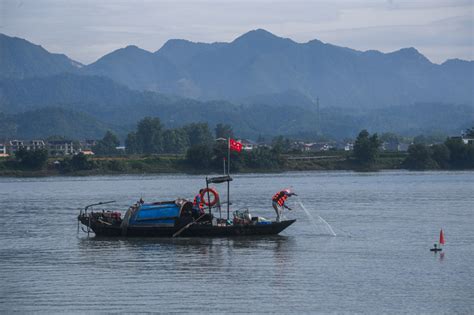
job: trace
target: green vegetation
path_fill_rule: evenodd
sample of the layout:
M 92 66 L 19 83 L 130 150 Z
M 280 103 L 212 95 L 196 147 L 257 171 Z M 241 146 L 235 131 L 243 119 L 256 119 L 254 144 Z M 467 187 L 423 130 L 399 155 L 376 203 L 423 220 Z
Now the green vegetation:
M 159 118 L 146 117 L 138 123 L 136 131 L 128 134 L 126 141 L 127 154 L 141 154 L 184 153 L 189 147 L 201 145 L 205 145 L 209 146 L 214 140 L 207 123 L 194 123 L 186 125 L 181 128 L 171 129 L 165 129 L 161 123 Z
M 93 157 L 81 154 L 59 158 L 55 157 L 48 158 L 45 150 L 34 151 L 19 150 L 14 157 L 0 159 L 0 176 L 84 175 L 138 173 L 222 173 L 228 154 L 226 141 L 213 141 L 207 124 L 192 124 L 176 129 L 164 129 L 158 119 L 148 118 L 140 122 L 135 132 L 129 134 L 129 139 L 133 137 L 134 154 L 116 154 L 117 138 L 112 132 L 107 132 L 94 148 L 100 153 Z M 366 130 L 362 130 L 356 140 L 354 146 L 354 151 L 331 150 L 315 152 L 303 152 L 294 148 L 290 139 L 280 136 L 273 139 L 272 146 L 261 146 L 249 151 L 231 152 L 231 172 L 268 172 L 310 170 L 353 170 L 360 171 L 403 168 L 416 170 L 437 169 L 474 169 L 474 145 L 464 143 L 461 138 L 449 138 L 443 144 L 428 145 L 417 143 L 410 146 L 408 152 L 379 151 L 381 141 L 376 134 L 370 135 Z M 395 134 L 383 134 L 381 138 L 388 141 L 400 138 Z M 173 143 L 183 143 L 180 152 L 174 149 Z M 222 130 L 232 130 L 221 126 L 215 131 Z
M 199 144 L 191 147 L 187 150 L 186 155 L 186 162 L 191 166 L 198 169 L 207 169 L 211 166 L 213 155 L 212 149 L 209 145 L 203 144 Z
M 29 151 L 21 147 L 15 154 L 15 159 L 17 163 L 17 166 L 21 169 L 35 170 L 39 170 L 43 168 L 46 164 L 48 158 L 48 154 L 46 150 L 33 150 Z
M 410 169 L 418 169 L 416 170 L 429 169 L 438 168 L 437 164 L 431 156 L 430 148 L 423 144 L 414 144 L 409 147 L 408 152 L 408 156 L 404 162 L 404 166 Z
M 13 157 L 9 159 L 5 158 L 0 158 L 0 175 L 9 176 L 20 176 L 25 175 L 38 176 L 47 174 L 46 170 L 48 158 L 48 154 L 46 150 L 27 150 L 22 148 L 17 151 Z
M 429 146 L 420 143 L 411 145 L 409 148 L 407 157 L 403 163 L 403 167 L 414 170 L 433 169 L 474 169 L 474 145 L 470 144 L 466 144 L 460 139 L 447 139 L 444 144 L 440 144 Z
M 470 139 L 474 138 L 474 127 L 470 128 L 468 128 L 465 133 L 465 136 L 468 138 L 472 138 Z
M 378 139 L 378 135 L 376 133 L 370 136 L 367 130 L 362 130 L 359 134 L 355 142 L 354 147 L 354 158 L 356 162 L 361 168 L 366 169 L 373 169 L 379 154 L 379 148 L 382 142 Z
M 120 141 L 117 136 L 110 131 L 107 131 L 102 140 L 99 141 L 92 149 L 95 154 L 100 155 L 114 155 L 118 154 L 118 150 L 116 148 L 120 145 Z
M 320 107 L 320 127 L 317 123 L 318 118 L 314 105 L 310 100 L 304 100 L 297 97 L 287 99 L 287 103 L 274 102 L 272 97 L 262 103 L 234 104 L 224 101 L 211 101 L 207 102 L 168 96 L 157 93 L 133 91 L 104 78 L 64 74 L 51 77 L 16 80 L 0 80 L 2 99 L 0 103 L 0 138 L 17 138 L 21 139 L 44 138 L 50 135 L 59 134 L 69 139 L 101 139 L 107 130 L 111 130 L 122 140 L 126 139 L 128 133 L 135 129 L 136 123 L 145 117 L 158 117 L 165 128 L 179 128 L 193 122 L 207 122 L 211 127 L 218 123 L 233 126 L 233 133 L 241 137 L 255 139 L 260 135 L 269 139 L 278 134 L 300 139 L 312 139 L 322 135 L 328 138 L 339 139 L 356 136 L 361 129 L 376 130 L 381 133 L 389 131 L 406 136 L 421 134 L 438 133 L 444 138 L 471 124 L 474 113 L 474 106 L 435 103 L 425 104 L 416 103 L 385 109 L 365 109 Z

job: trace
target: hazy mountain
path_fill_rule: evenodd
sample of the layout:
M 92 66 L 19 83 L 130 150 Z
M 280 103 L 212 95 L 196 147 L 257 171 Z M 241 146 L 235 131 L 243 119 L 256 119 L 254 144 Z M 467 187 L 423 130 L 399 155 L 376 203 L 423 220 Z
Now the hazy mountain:
M 108 129 L 114 128 L 99 121 L 90 115 L 80 112 L 59 108 L 44 108 L 30 111 L 19 114 L 11 115 L 10 120 L 16 124 L 16 131 L 15 138 L 28 139 L 38 138 L 43 139 L 49 136 L 55 135 L 59 135 L 69 139 L 97 139 L 102 137 Z
M 322 133 L 338 137 L 353 136 L 361 129 L 416 134 L 433 130 L 458 133 L 459 126 L 470 126 L 474 123 L 473 104 L 474 63 L 457 59 L 449 60 L 440 65 L 432 63 L 412 47 L 387 54 L 374 51 L 363 52 L 322 43 L 316 40 L 303 44 L 279 37 L 260 29 L 243 35 L 230 43 L 194 43 L 183 40 L 170 40 L 157 52 L 151 53 L 134 46 L 129 46 L 106 55 L 91 65 L 78 69 L 74 62 L 63 55 L 50 54 L 45 50 L 24 40 L 1 35 L 0 108 L 4 119 L 0 119 L 0 130 L 20 135 L 42 135 L 63 129 L 66 134 L 96 135 L 109 127 L 122 136 L 132 129 L 136 122 L 146 116 L 158 116 L 167 127 L 176 127 L 190 122 L 229 123 L 240 136 L 255 138 L 260 134 L 270 136 L 280 134 L 290 135 Z M 202 98 L 198 100 L 153 92 L 157 90 L 180 95 L 191 95 Z M 74 123 L 70 132 L 64 121 L 80 122 L 87 128 L 82 131 Z M 316 98 L 321 102 L 320 121 L 316 112 Z M 208 98 L 220 98 L 224 101 L 209 101 Z M 52 124 L 46 123 L 50 115 Z
M 316 109 L 317 100 L 308 95 L 304 95 L 304 94 L 298 91 L 294 90 L 288 90 L 283 92 L 266 94 L 259 94 L 246 97 L 240 100 L 239 103 L 249 105 L 253 105 L 260 106 L 258 105 L 279 106 L 287 106 L 287 108 L 295 107 L 299 107 L 309 109 Z
M 0 78 L 23 78 L 39 76 L 46 76 L 66 72 L 74 72 L 83 66 L 79 63 L 70 59 L 66 56 L 62 54 L 56 54 L 50 53 L 39 45 L 35 45 L 23 39 L 0 34 Z
M 295 102 L 299 104 L 302 98 L 315 99 L 319 97 L 323 106 L 366 108 L 377 108 L 421 102 L 436 102 L 466 104 L 474 105 L 474 61 L 449 60 L 440 65 L 432 63 L 414 48 L 406 48 L 390 53 L 371 51 L 362 52 L 313 40 L 306 43 L 297 43 L 289 39 L 279 37 L 260 29 L 246 33 L 229 43 L 195 43 L 184 40 L 170 40 L 154 54 L 134 46 L 129 46 L 106 55 L 90 65 L 82 67 L 79 72 L 83 74 L 105 76 L 132 89 L 154 91 L 205 100 L 220 99 L 246 103 L 255 98 L 261 103 L 269 104 L 279 96 L 290 91 L 296 96 Z M 0 35 L 1 78 L 21 78 L 35 76 L 45 76 L 62 72 L 77 72 L 77 63 L 63 55 L 51 54 L 42 48 L 21 39 Z M 264 96 L 270 97 L 265 101 Z
M 155 93 L 143 92 L 132 90 L 107 78 L 96 76 L 89 76 L 70 74 L 61 74 L 42 78 L 32 78 L 21 80 L 0 80 L 0 111 L 8 113 L 16 113 L 29 110 L 47 107 L 59 107 L 88 113 L 103 121 L 122 125 L 133 124 L 145 115 L 159 115 L 160 105 L 173 103 L 174 98 Z
M 298 96 L 290 92 L 281 94 L 281 103 L 276 102 L 238 105 L 223 101 L 204 101 L 167 96 L 152 92 L 135 91 L 103 77 L 63 74 L 50 77 L 0 81 L 0 110 L 6 113 L 8 117 L 0 121 L 0 134 L 18 135 L 24 137 L 37 137 L 56 134 L 80 138 L 98 136 L 108 128 L 123 137 L 134 128 L 136 122 L 146 116 L 160 117 L 166 127 L 177 127 L 194 122 L 208 122 L 212 128 L 218 123 L 231 124 L 238 135 L 255 139 L 260 135 L 268 137 L 280 134 L 287 135 L 309 135 L 315 137 L 318 132 L 336 138 L 353 137 L 362 129 L 366 128 L 374 132 L 390 131 L 407 135 L 435 132 L 458 134 L 461 126 L 471 126 L 474 122 L 474 107 L 465 105 L 453 105 L 436 103 L 428 104 L 418 104 L 366 110 L 329 107 L 321 107 L 319 125 L 314 101 L 307 98 L 300 98 L 301 103 L 287 104 Z
M 430 134 L 434 133 L 455 135 L 459 135 L 468 126 L 474 125 L 474 107 L 463 105 L 457 105 L 438 103 L 417 103 L 412 105 L 398 106 L 394 106 L 382 109 L 376 109 L 356 114 L 360 120 L 361 126 L 366 126 L 373 131 L 382 132 L 395 131 L 400 134 L 406 135 Z
M 197 43 L 181 40 L 170 40 L 159 50 L 153 54 L 142 52 L 140 59 L 134 54 L 125 54 L 119 50 L 84 68 L 86 72 L 104 75 L 135 89 L 151 90 L 203 99 L 225 99 L 235 101 L 250 99 L 256 95 L 267 95 L 283 93 L 290 90 L 312 98 L 319 97 L 326 106 L 335 106 L 369 108 L 408 104 L 416 102 L 444 102 L 473 104 L 474 100 L 472 89 L 474 85 L 474 63 L 460 60 L 448 61 L 440 65 L 432 63 L 414 48 L 406 48 L 387 54 L 376 51 L 363 52 L 333 45 L 314 40 L 301 44 L 285 38 L 281 38 L 263 30 L 255 30 L 241 36 L 230 43 L 217 43 L 211 44 Z M 106 62 L 108 66 L 97 70 L 98 65 Z M 114 58 L 118 54 L 122 58 Z
M 130 88 L 140 90 L 146 90 L 167 92 L 174 91 L 178 82 L 181 77 L 180 70 L 164 57 L 160 58 L 156 58 L 154 54 L 134 46 L 127 46 L 126 48 L 120 49 L 104 56 L 97 61 L 83 69 L 82 73 L 109 77 L 119 83 L 126 85 Z

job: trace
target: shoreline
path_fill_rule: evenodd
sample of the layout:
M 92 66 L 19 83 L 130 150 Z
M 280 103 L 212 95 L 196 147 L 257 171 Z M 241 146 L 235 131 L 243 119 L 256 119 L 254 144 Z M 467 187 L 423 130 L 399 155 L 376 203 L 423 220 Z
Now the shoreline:
M 149 156 L 132 156 L 96 157 L 90 158 L 91 165 L 90 169 L 68 170 L 62 169 L 55 164 L 59 160 L 55 158 L 50 158 L 45 168 L 37 170 L 16 168 L 9 165 L 7 160 L 0 160 L 0 177 L 28 178 L 49 177 L 60 177 L 75 176 L 79 177 L 107 175 L 176 174 L 190 175 L 221 174 L 223 169 L 217 167 L 197 168 L 187 164 L 183 156 L 175 155 L 153 155 Z M 354 163 L 345 152 L 331 152 L 331 155 L 287 155 L 283 157 L 283 162 L 281 166 L 269 168 L 245 167 L 239 166 L 237 160 L 235 168 L 230 172 L 234 174 L 267 173 L 301 172 L 306 171 L 345 171 L 366 172 L 402 169 L 401 164 L 404 158 L 403 154 L 390 154 L 380 157 L 376 164 L 370 168 L 362 168 Z
M 65 159 L 49 158 L 46 167 L 38 170 L 17 168 L 8 160 L 4 159 L 0 160 L 0 177 L 23 178 L 58 177 L 78 177 L 120 175 L 148 175 L 171 174 L 194 175 L 222 174 L 222 168 L 212 166 L 205 168 L 197 168 L 188 164 L 183 155 L 150 155 L 148 156 L 120 156 L 94 157 L 87 159 L 90 163 L 88 169 L 75 169 L 58 167 L 57 162 L 64 163 Z M 326 154 L 310 155 L 283 155 L 281 166 L 271 167 L 248 167 L 236 161 L 231 173 L 236 174 L 280 173 L 291 172 L 318 171 L 351 171 L 360 173 L 393 170 L 422 171 L 461 171 L 470 169 L 430 168 L 420 170 L 404 168 L 403 164 L 406 154 L 393 152 L 381 154 L 374 165 L 369 168 L 360 167 L 346 152 L 331 152 Z
M 24 174 L 18 175 L 0 174 L 0 179 L 4 178 L 27 179 L 54 178 L 62 178 L 73 177 L 77 178 L 109 176 L 144 176 L 167 175 L 197 175 L 217 175 L 222 175 L 222 173 L 218 173 L 214 171 L 210 172 L 196 172 L 192 173 L 175 171 L 177 172 L 169 171 L 171 172 L 158 172 L 136 173 L 98 173 L 78 174 L 74 173 L 58 174 Z M 360 171 L 351 169 L 325 169 L 291 170 L 273 171 L 237 172 L 230 174 L 233 175 L 260 174 L 276 174 L 293 173 L 316 172 L 340 172 L 369 173 L 396 171 L 415 172 L 427 173 L 432 172 L 440 173 L 447 172 L 474 172 L 472 169 L 435 169 L 413 170 L 402 168 L 396 169 L 376 169 L 364 171 Z

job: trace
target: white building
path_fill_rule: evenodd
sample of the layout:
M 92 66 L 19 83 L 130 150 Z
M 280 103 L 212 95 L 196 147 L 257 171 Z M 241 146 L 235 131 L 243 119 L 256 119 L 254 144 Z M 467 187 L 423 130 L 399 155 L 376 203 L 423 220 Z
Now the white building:
M 69 140 L 57 140 L 55 141 L 48 141 L 48 154 L 52 156 L 59 155 L 70 155 L 74 154 L 73 142 Z
M 10 155 L 7 152 L 7 146 L 5 144 L 1 143 L 0 144 L 0 157 L 7 157 Z
M 248 151 L 250 151 L 258 147 L 257 143 L 247 139 L 241 139 L 236 141 L 239 142 L 242 144 L 242 149 Z

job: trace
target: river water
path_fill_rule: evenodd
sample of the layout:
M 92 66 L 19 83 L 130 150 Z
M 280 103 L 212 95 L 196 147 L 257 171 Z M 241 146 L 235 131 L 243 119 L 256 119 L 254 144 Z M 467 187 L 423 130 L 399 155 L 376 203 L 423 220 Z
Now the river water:
M 300 196 L 290 198 L 287 204 L 295 210 L 285 213 L 288 218 L 296 218 L 297 222 L 278 236 L 254 238 L 186 239 L 96 239 L 76 230 L 78 209 L 96 201 L 117 200 L 116 209 L 124 209 L 141 197 L 146 201 L 166 200 L 182 197 L 192 198 L 204 183 L 203 176 L 173 175 L 34 178 L 36 179 L 0 178 L 0 312 L 25 311 L 53 312 L 116 311 L 135 312 L 241 312 L 284 313 L 307 312 L 412 313 L 474 313 L 474 172 L 417 172 L 391 171 L 378 173 L 320 172 L 236 175 L 232 185 L 231 196 L 233 209 L 248 207 L 253 215 L 275 218 L 270 199 L 277 190 L 291 186 Z M 432 254 L 429 249 L 437 239 L 441 228 L 445 231 L 446 245 L 442 254 Z M 333 237 L 318 215 L 330 224 L 337 236 Z M 298 203 L 303 205 L 314 218 L 310 220 Z

